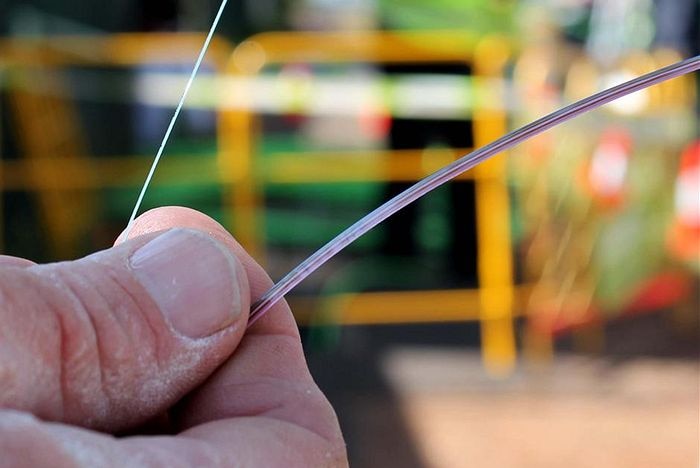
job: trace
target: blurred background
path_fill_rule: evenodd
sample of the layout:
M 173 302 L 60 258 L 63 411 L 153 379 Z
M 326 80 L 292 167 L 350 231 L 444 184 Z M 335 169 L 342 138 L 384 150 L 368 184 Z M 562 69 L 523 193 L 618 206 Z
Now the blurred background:
M 700 236 L 700 156 L 697 73 L 640 92 L 562 126 L 480 166 L 401 212 L 350 247 L 288 296 L 300 325 L 312 373 L 337 409 L 354 467 L 698 467 L 698 391 Z M 547 113 L 594 92 L 700 52 L 699 0 L 232 0 L 144 202 L 146 207 L 184 204 L 218 219 L 277 279 L 370 209 L 457 157 Z M 123 228 L 218 5 L 218 0 L 120 0 L 100 4 L 83 0 L 1 0 L 0 19 L 0 252 L 43 262 L 73 258 L 110 245 Z

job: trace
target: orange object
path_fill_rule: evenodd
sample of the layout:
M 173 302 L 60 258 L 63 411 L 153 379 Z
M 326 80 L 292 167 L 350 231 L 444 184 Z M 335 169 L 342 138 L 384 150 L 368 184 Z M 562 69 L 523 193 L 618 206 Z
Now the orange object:
M 678 176 L 675 187 L 675 205 L 674 218 L 668 234 L 668 243 L 669 249 L 674 256 L 683 261 L 689 261 L 700 265 L 700 140 L 695 140 L 682 152 Z

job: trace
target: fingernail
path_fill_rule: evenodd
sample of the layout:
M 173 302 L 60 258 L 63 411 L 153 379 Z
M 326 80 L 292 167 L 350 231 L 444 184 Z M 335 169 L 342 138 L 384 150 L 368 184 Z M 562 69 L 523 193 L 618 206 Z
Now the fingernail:
M 227 252 L 208 236 L 195 230 L 181 229 L 172 229 L 150 241 L 133 253 L 130 260 L 131 267 L 136 277 L 159 307 L 162 314 L 176 332 L 191 338 L 203 338 L 221 330 L 232 323 L 241 312 L 241 296 L 236 275 L 237 269 L 231 254 Z

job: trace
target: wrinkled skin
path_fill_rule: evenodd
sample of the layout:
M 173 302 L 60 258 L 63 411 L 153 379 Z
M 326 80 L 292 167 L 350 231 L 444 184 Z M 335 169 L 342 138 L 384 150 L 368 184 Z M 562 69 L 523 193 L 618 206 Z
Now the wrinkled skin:
M 127 240 L 120 238 L 113 248 L 77 261 L 38 266 L 26 260 L 0 256 L 0 466 L 103 467 L 155 466 L 174 467 L 347 467 L 345 447 L 335 413 L 310 376 L 304 357 L 297 328 L 287 303 L 281 302 L 246 331 L 249 303 L 272 285 L 269 276 L 218 223 L 190 209 L 172 207 L 156 209 L 139 217 Z M 196 317 L 206 317 L 206 309 L 231 302 L 228 318 L 204 337 L 190 338 L 176 331 L 136 275 L 130 259 L 139 248 L 176 228 L 189 247 L 168 252 L 178 261 L 196 263 L 196 254 L 207 251 L 212 260 L 212 278 L 209 290 L 183 298 Z

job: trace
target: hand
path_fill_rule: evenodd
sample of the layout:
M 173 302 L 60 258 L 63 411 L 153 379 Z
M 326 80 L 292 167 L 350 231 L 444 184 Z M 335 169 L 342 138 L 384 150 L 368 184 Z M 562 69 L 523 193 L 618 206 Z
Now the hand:
M 222 227 L 204 215 L 185 208 L 159 208 L 139 217 L 128 239 L 109 249 L 75 261 L 40 266 L 18 258 L 0 256 L 0 466 L 101 467 L 105 466 L 224 467 L 334 467 L 347 465 L 345 449 L 335 413 L 308 373 L 295 321 L 286 303 L 279 303 L 246 332 L 250 303 L 272 285 L 269 278 Z

